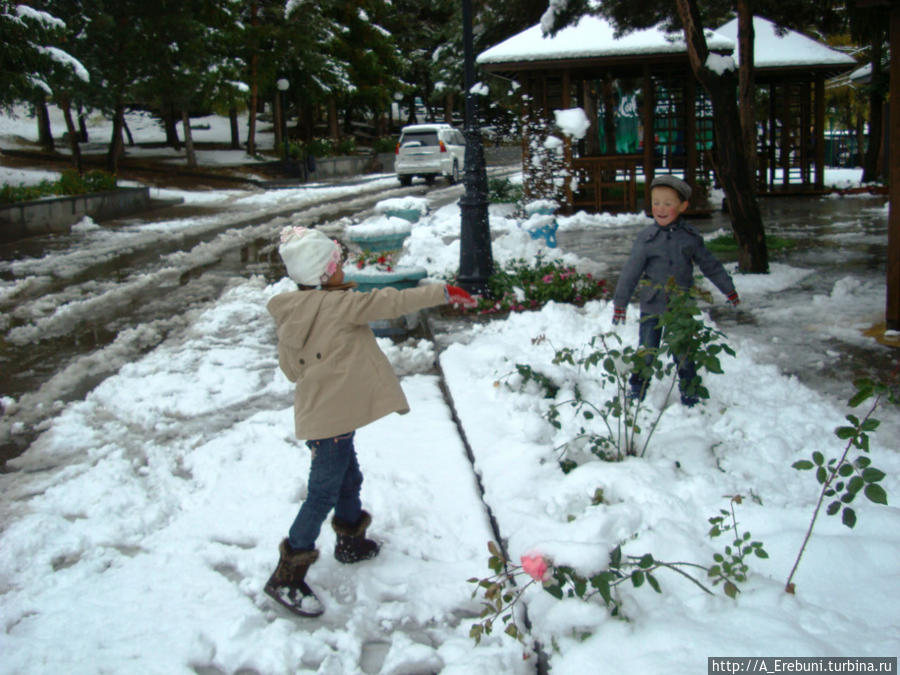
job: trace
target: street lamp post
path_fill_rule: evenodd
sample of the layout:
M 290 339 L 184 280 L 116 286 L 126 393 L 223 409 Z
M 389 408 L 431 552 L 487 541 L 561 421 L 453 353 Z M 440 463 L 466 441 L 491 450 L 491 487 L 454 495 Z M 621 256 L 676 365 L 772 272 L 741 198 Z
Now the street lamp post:
M 280 120 L 280 127 L 283 144 L 283 158 L 286 166 L 289 158 L 289 147 L 287 135 L 286 110 L 285 105 L 285 93 L 289 88 L 289 81 L 285 78 L 279 78 L 276 83 L 279 94 L 279 104 L 281 109 Z
M 465 192 L 459 203 L 461 213 L 459 285 L 471 293 L 486 295 L 489 289 L 488 281 L 493 269 L 493 263 L 488 213 L 487 182 L 483 147 L 477 113 L 477 102 L 472 90 L 475 84 L 472 26 L 472 11 L 471 0 L 462 0 L 462 7 L 465 77 L 465 120 L 464 135 L 466 139 L 464 182 Z

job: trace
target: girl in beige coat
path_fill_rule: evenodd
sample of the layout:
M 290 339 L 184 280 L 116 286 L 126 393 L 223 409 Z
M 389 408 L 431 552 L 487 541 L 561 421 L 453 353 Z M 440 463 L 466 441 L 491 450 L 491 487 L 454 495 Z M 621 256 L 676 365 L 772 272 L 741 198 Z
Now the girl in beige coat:
M 406 414 L 410 407 L 386 356 L 379 349 L 368 322 L 399 317 L 413 311 L 450 302 L 470 306 L 476 302 L 462 289 L 437 283 L 401 291 L 388 287 L 367 293 L 353 292 L 354 284 L 343 284 L 340 246 L 316 230 L 289 226 L 282 231 L 281 255 L 289 275 L 301 289 L 273 297 L 267 305 L 277 325 L 279 365 L 290 381 L 297 383 L 294 400 L 295 433 L 312 451 L 307 496 L 289 531 L 289 536 L 281 542 L 279 564 L 265 586 L 267 595 L 301 616 L 319 616 L 324 608 L 305 581 L 306 572 L 319 555 L 314 545 L 327 514 L 334 508 L 332 524 L 337 536 L 335 558 L 344 563 L 354 563 L 376 556 L 380 545 L 364 536 L 372 518 L 361 506 L 360 490 L 363 479 L 353 444 L 355 430 L 393 412 Z

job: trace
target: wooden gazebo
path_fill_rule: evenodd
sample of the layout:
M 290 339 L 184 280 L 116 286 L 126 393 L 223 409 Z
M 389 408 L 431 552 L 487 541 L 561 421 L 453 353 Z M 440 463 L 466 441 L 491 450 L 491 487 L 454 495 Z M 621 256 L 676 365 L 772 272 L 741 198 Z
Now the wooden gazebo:
M 538 117 L 552 120 L 554 110 L 582 107 L 591 125 L 584 138 L 572 144 L 567 138 L 564 149 L 565 162 L 577 179 L 564 186 L 568 208 L 592 211 L 637 211 L 637 174 L 649 182 L 657 170 L 680 173 L 697 188 L 696 206 L 702 206 L 704 188 L 713 180 L 710 153 L 713 147 L 712 108 L 691 70 L 682 33 L 667 33 L 659 28 L 637 31 L 615 38 L 612 26 L 600 17 L 584 16 L 576 25 L 563 29 L 553 37 L 543 37 L 540 26 L 534 26 L 479 54 L 478 63 L 484 71 L 519 82 L 523 120 Z M 764 170 L 760 170 L 760 190 L 768 192 L 780 178 L 779 189 L 784 189 L 784 175 L 790 186 L 806 189 L 822 186 L 824 165 L 824 124 L 817 124 L 823 111 L 822 83 L 829 72 L 854 64 L 850 57 L 828 50 L 845 61 L 840 67 L 835 56 L 825 66 L 813 59 L 793 68 L 767 61 L 761 82 L 769 83 L 774 113 L 765 120 Z M 735 49 L 735 39 L 707 30 L 707 43 L 711 52 L 731 56 Z M 532 145 L 527 137 L 523 138 L 523 160 L 527 160 Z M 772 55 L 760 53 L 757 46 L 757 62 Z M 787 133 L 781 133 L 783 119 L 788 119 Z M 775 166 L 789 168 L 784 172 L 775 172 Z M 771 152 L 773 142 L 779 151 Z
M 754 17 L 754 57 L 756 88 L 763 91 L 765 110 L 757 113 L 758 134 L 757 139 L 757 180 L 761 194 L 798 193 L 815 193 L 824 189 L 825 148 L 825 80 L 856 67 L 856 61 L 848 55 L 830 48 L 795 31 L 788 30 L 780 34 L 775 24 L 761 17 Z M 738 23 L 737 18 L 715 30 L 718 34 L 737 42 Z

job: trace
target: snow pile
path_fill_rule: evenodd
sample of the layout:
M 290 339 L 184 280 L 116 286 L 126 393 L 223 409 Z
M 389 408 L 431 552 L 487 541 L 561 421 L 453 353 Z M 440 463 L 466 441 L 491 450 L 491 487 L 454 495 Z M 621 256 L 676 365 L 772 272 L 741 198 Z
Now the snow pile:
M 429 212 L 430 208 L 428 199 L 423 197 L 407 196 L 382 200 L 377 203 L 374 208 L 375 213 L 380 214 L 388 214 L 394 211 L 415 211 L 421 216 L 425 215 Z
M 900 540 L 900 510 L 856 501 L 860 521 L 852 532 L 833 518 L 821 518 L 796 578 L 798 596 L 787 596 L 782 589 L 810 518 L 819 487 L 813 476 L 792 470 L 791 464 L 817 450 L 838 457 L 843 444 L 831 433 L 846 411 L 753 359 L 752 345 L 732 342 L 738 356 L 723 363 L 727 375 L 704 378 L 713 398 L 700 409 L 687 410 L 676 404 L 664 414 L 646 456 L 615 463 L 588 461 L 567 475 L 558 466 L 560 444 L 578 435 L 579 422 L 562 416 L 561 432 L 540 417 L 549 404 L 536 388 L 518 387 L 514 365 L 525 363 L 552 377 L 562 377 L 564 368 L 550 364 L 555 348 L 580 349 L 593 335 L 611 330 L 612 305 L 597 301 L 580 310 L 551 304 L 535 315 L 511 315 L 508 320 L 472 329 L 467 343 L 451 345 L 440 357 L 453 398 L 472 446 L 486 492 L 513 559 L 540 551 L 559 564 L 577 565 L 584 574 L 604 568 L 610 550 L 621 543 L 626 556 L 650 552 L 659 560 L 696 562 L 708 565 L 727 542 L 707 538 L 708 518 L 729 507 L 727 495 L 743 494 L 746 498 L 736 509 L 740 527 L 765 544 L 770 559 L 752 559 L 751 574 L 736 603 L 720 593 L 710 597 L 677 573 L 656 572 L 664 594 L 628 587 L 621 591 L 626 622 L 609 617 L 603 608 L 582 606 L 578 600 L 559 602 L 537 588 L 528 589 L 527 600 L 536 638 L 558 647 L 550 661 L 558 672 L 592 672 L 600 658 L 609 672 L 698 672 L 709 655 L 766 653 L 882 655 L 894 653 L 900 634 L 893 608 L 900 599 L 895 559 Z M 883 486 L 894 496 L 900 487 L 900 460 L 890 439 L 880 435 L 873 444 L 872 463 L 888 473 Z M 617 329 L 626 344 L 637 344 L 637 324 L 633 322 Z M 664 401 L 664 388 L 656 384 L 647 398 L 656 410 Z M 863 559 L 869 593 L 858 593 L 857 584 Z M 591 499 L 600 487 L 604 501 L 595 507 Z M 685 657 L 671 661 L 675 644 Z M 572 396 L 569 383 L 556 399 Z
M 80 402 L 67 406 L 27 454 L 13 463 L 18 473 L 0 476 L 5 514 L 0 539 L 3 593 L 0 673 L 120 671 L 123 665 L 146 672 L 181 672 L 198 669 L 291 673 L 300 668 L 337 672 L 407 672 L 425 668 L 459 673 L 528 672 L 521 647 L 509 641 L 472 651 L 467 618 L 477 612 L 464 579 L 478 572 L 490 530 L 462 447 L 434 375 L 411 374 L 403 385 L 414 406 L 410 416 L 392 416 L 359 431 L 356 442 L 366 481 L 362 497 L 376 520 L 371 531 L 385 544 L 376 562 L 349 568 L 331 558 L 335 535 L 326 526 L 319 542 L 323 555 L 308 576 L 328 609 L 322 621 L 304 622 L 271 607 L 261 590 L 277 559 L 277 547 L 304 496 L 309 452 L 292 438 L 292 386 L 277 370 L 274 329 L 264 304 L 272 294 L 294 287 L 287 280 L 271 287 L 256 278 L 233 289 L 192 321 L 188 330 L 113 375 Z M 432 347 L 419 343 L 386 350 L 400 372 L 416 373 L 432 366 Z
M 363 243 L 368 240 L 394 235 L 408 235 L 412 228 L 410 222 L 402 218 L 390 216 L 374 216 L 360 223 L 346 226 L 345 234 L 349 240 Z

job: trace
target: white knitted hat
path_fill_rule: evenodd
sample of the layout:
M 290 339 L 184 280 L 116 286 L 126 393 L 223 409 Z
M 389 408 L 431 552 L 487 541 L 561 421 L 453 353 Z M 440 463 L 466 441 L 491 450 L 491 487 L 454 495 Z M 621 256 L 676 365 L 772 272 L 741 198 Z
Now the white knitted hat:
M 278 250 L 286 266 L 288 274 L 293 281 L 303 286 L 318 286 L 324 283 L 337 271 L 341 258 L 341 249 L 339 244 L 320 232 L 313 229 L 287 226 L 281 232 L 281 243 Z

